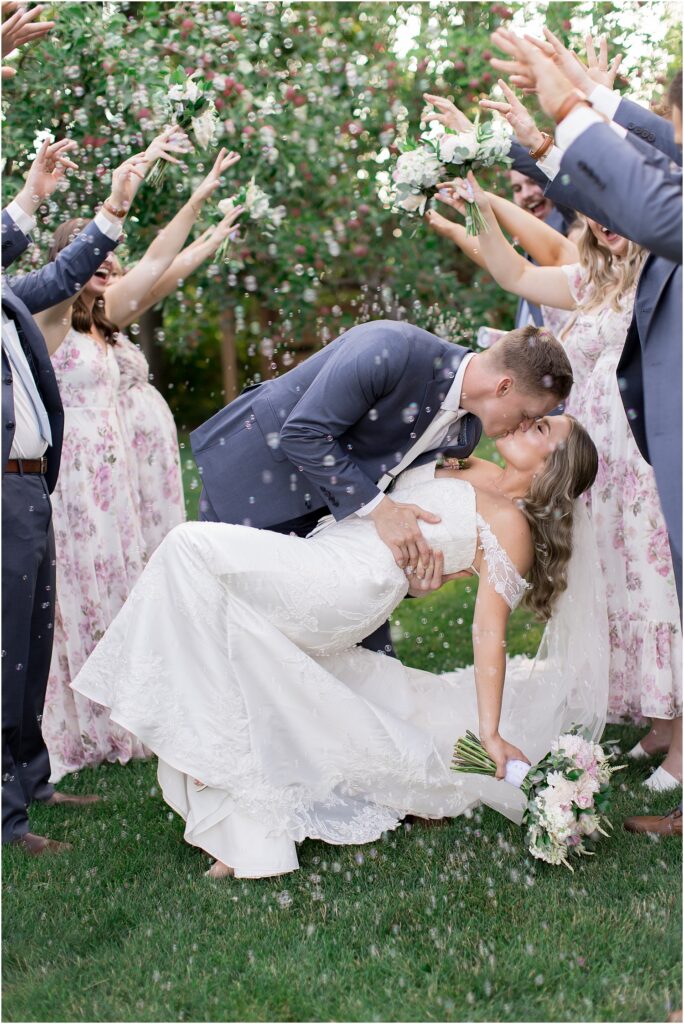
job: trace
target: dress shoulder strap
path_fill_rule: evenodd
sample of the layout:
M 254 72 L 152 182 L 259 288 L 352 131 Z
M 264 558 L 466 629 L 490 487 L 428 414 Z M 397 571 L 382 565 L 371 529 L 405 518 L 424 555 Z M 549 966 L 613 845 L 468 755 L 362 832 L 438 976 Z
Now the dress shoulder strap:
M 480 548 L 483 552 L 487 563 L 488 577 L 489 582 L 497 593 L 501 595 L 512 610 L 516 608 L 530 584 L 519 574 L 508 554 L 499 542 L 488 524 L 478 512 L 477 521 Z

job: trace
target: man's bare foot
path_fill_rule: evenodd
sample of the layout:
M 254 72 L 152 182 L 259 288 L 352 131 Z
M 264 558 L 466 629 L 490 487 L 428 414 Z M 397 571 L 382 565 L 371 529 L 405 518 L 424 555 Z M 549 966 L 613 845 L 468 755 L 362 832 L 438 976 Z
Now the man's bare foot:
M 205 872 L 205 876 L 210 878 L 217 879 L 228 877 L 234 877 L 234 869 L 220 861 L 216 860 L 214 864 Z

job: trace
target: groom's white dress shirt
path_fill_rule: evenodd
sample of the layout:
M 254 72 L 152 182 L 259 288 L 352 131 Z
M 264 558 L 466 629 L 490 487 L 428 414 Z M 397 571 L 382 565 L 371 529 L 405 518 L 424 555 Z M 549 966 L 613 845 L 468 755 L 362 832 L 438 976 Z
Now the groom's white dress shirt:
M 451 439 L 455 424 L 467 413 L 461 406 L 461 394 L 466 367 L 476 353 L 470 352 L 463 357 L 447 394 L 438 412 L 432 422 L 391 472 L 385 474 L 378 483 L 380 490 L 377 496 L 355 512 L 360 516 L 365 516 L 375 509 L 385 495 L 385 490 L 396 476 L 410 465 L 424 451 L 446 447 Z

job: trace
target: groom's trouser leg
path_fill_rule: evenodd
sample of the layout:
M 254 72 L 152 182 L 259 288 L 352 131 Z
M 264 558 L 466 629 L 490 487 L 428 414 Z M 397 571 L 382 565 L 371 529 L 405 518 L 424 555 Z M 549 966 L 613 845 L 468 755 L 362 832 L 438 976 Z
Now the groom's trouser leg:
M 2 594 L 3 622 L 2 695 L 2 841 L 6 842 L 20 837 L 29 830 L 27 806 L 33 799 L 46 799 L 51 793 L 49 756 L 41 733 L 41 723 L 52 649 L 55 585 L 54 546 L 49 495 L 43 478 L 37 475 L 26 476 L 5 474 L 3 478 L 2 513 Z
M 363 640 L 360 646 L 371 651 L 376 652 L 383 653 L 391 657 L 396 658 L 397 656 L 392 643 L 390 629 L 390 621 L 384 623 L 369 636 Z

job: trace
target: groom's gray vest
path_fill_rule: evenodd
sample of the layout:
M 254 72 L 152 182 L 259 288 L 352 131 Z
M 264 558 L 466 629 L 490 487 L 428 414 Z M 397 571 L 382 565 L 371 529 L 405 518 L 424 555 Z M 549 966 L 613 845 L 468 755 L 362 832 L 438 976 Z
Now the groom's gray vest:
M 191 444 L 208 499 L 220 521 L 269 528 L 326 508 L 339 520 L 350 515 L 378 494 L 377 481 L 397 464 L 432 421 L 448 391 L 461 361 L 468 351 L 408 323 L 382 320 L 356 326 L 280 377 L 250 388 L 191 434 Z M 443 452 L 463 458 L 473 452 L 481 433 L 480 420 L 468 414 L 455 424 Z M 415 464 L 433 457 L 435 452 L 418 457 Z

